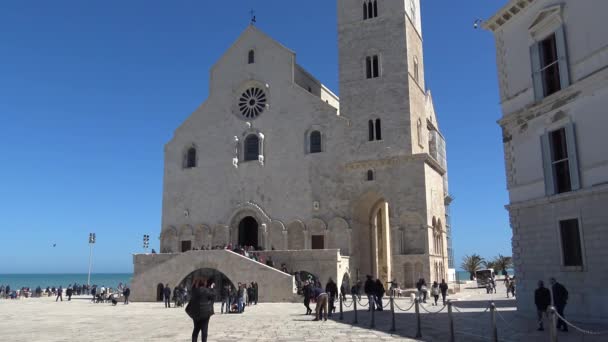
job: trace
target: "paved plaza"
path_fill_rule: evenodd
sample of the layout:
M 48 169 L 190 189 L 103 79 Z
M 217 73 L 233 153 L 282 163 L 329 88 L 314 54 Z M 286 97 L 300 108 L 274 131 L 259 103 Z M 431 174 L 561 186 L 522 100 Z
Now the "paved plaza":
M 162 303 L 134 303 L 127 305 L 94 304 L 83 298 L 56 303 L 53 298 L 0 300 L 0 329 L 3 341 L 19 342 L 26 341 L 190 341 L 191 321 L 182 309 L 165 309 Z M 371 330 L 369 313 L 365 309 L 358 312 L 358 324 L 353 326 L 354 314 L 351 307 L 345 309 L 343 321 L 336 315 L 326 322 L 311 322 L 312 317 L 303 315 L 304 309 L 303 304 L 280 304 L 261 304 L 247 308 L 245 314 L 213 315 L 210 325 L 209 341 L 443 341 L 447 341 L 448 324 L 446 310 L 436 314 L 429 314 L 422 309 L 422 338 L 416 339 L 416 317 L 413 309 L 396 314 L 397 331 L 390 334 L 391 311 L 376 313 L 376 327 Z M 490 312 L 483 312 L 489 299 L 494 299 L 502 318 L 498 318 L 500 341 L 522 341 L 549 342 L 548 331 L 537 333 L 535 323 L 521 318 L 516 314 L 513 300 L 507 300 L 502 292 L 496 295 L 486 295 L 485 291 L 468 289 L 454 298 L 460 311 L 454 313 L 457 341 L 490 341 Z M 572 329 L 568 335 L 559 332 L 560 342 L 579 341 L 591 342 L 604 341 L 607 336 L 582 336 Z M 396 304 L 403 310 L 411 306 L 410 299 L 397 299 Z M 442 308 L 428 305 L 424 308 L 434 312 Z M 361 303 L 366 304 L 367 300 L 362 298 Z M 593 326 L 595 331 L 602 326 Z M 350 298 L 346 304 L 352 305 Z M 219 314 L 219 305 L 216 310 Z

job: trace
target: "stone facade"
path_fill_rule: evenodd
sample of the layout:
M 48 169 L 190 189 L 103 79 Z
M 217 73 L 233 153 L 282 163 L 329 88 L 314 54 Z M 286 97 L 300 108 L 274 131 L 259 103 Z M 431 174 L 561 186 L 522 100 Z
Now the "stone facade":
M 161 242 L 161 253 L 175 254 L 196 247 L 231 244 L 255 245 L 285 261 L 291 271 L 304 270 L 319 276 L 324 284 L 330 275 L 334 280 L 363 279 L 368 273 L 387 282 L 394 280 L 406 287 L 412 287 L 419 277 L 432 282 L 447 277 L 446 228 L 447 169 L 444 140 L 439 130 L 430 92 L 425 89 L 422 44 L 418 0 L 379 2 L 376 17 L 364 20 L 361 1 L 338 0 L 340 99 L 296 63 L 296 54 L 250 25 L 212 68 L 209 98 L 176 130 L 172 139 L 165 147 L 165 163 Z M 139 272 L 138 267 L 148 256 L 136 256 L 136 278 L 145 277 L 146 271 Z M 322 250 L 340 250 L 328 260 Z M 367 78 L 370 66 L 378 70 L 377 77 Z M 376 55 L 377 66 L 366 64 Z M 171 269 L 162 267 L 160 259 L 157 264 L 173 277 Z M 216 265 L 223 273 L 230 266 Z M 141 299 L 151 300 L 148 294 Z M 189 268 L 194 271 L 198 263 Z
M 607 279 L 608 267 L 607 261 L 608 217 L 604 209 L 608 204 L 608 155 L 605 151 L 605 130 L 608 125 L 608 118 L 605 114 L 608 103 L 608 38 L 603 14 L 608 10 L 608 2 L 594 2 L 592 6 L 576 0 L 528 0 L 510 2 L 484 25 L 495 34 L 503 116 L 499 122 L 503 130 L 503 136 L 507 182 L 510 199 L 508 208 L 513 235 L 513 254 L 518 284 L 518 309 L 523 312 L 534 313 L 533 295 L 538 279 L 548 283 L 550 277 L 554 277 L 568 288 L 570 294 L 566 314 L 584 319 L 608 319 L 608 297 L 603 288 Z M 537 61 L 550 54 L 545 47 L 538 56 L 533 50 L 548 39 L 554 39 L 558 58 L 559 90 L 550 93 L 546 91 L 556 84 L 536 67 Z M 554 157 L 560 150 L 552 137 L 561 130 L 565 131 L 568 172 L 558 172 L 559 161 Z M 579 234 L 566 235 L 563 224 L 568 220 L 575 220 Z M 576 250 L 574 263 L 569 259 L 572 250 Z M 560 185 L 560 178 L 566 186 Z

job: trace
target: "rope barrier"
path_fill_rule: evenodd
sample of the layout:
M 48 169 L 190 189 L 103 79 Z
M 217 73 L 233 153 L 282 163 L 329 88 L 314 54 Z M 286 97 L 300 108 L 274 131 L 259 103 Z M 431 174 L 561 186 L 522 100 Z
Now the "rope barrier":
M 608 334 L 608 331 L 592 331 L 583 329 L 576 326 L 564 318 L 555 311 L 555 315 L 560 319 L 566 323 L 566 324 L 584 334 L 591 335 L 604 335 Z
M 475 313 L 474 312 L 475 316 L 473 317 L 477 317 L 487 312 L 490 308 L 490 306 L 488 305 L 483 312 Z M 466 313 L 462 311 L 455 305 L 452 305 L 452 306 L 457 312 L 462 313 Z
M 444 306 L 438 311 L 433 312 L 428 310 L 424 305 L 420 305 L 420 307 L 422 307 L 424 311 L 425 311 L 430 314 L 437 314 L 444 310 L 447 307 L 445 306 Z
M 394 304 L 400 311 L 404 311 L 405 312 L 410 310 L 415 304 L 416 303 L 412 303 L 409 308 L 405 309 L 405 310 L 398 306 L 397 302 L 395 301 L 394 300 Z
M 351 307 L 352 306 L 354 302 L 351 302 L 350 306 L 349 304 L 348 306 L 347 301 L 344 301 L 342 302 L 345 307 Z
M 387 302 L 387 304 L 383 306 L 383 309 L 387 308 L 390 304 L 390 298 Z
M 368 306 L 369 302 L 369 301 L 366 303 L 364 304 L 360 302 L 362 301 L 358 300 L 358 302 L 361 307 L 365 307 Z

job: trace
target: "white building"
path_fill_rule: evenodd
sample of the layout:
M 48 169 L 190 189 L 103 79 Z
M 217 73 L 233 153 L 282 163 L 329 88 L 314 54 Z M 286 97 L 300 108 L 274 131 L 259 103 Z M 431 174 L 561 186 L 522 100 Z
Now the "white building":
M 395 279 L 403 287 L 412 287 L 420 277 L 432 282 L 446 277 L 447 261 L 446 229 L 447 171 L 444 140 L 440 132 L 430 92 L 426 91 L 419 1 L 338 0 L 338 27 L 340 99 L 297 63 L 295 53 L 250 25 L 211 69 L 209 98 L 175 131 L 173 138 L 166 146 L 160 255 L 135 255 L 134 299 L 155 300 L 158 283 L 170 283 L 172 287 L 200 268 L 210 268 L 224 273 L 232 283 L 258 281 L 261 288 L 292 287 L 282 273 L 275 274 L 243 258 L 237 266 L 234 257 L 223 252 L 190 251 L 194 247 L 224 245 L 249 245 L 264 249 L 263 255 L 272 257 L 278 265 L 285 263 L 290 271 L 304 271 L 316 275 L 324 284 L 330 276 L 340 284 L 369 274 L 388 282 Z M 260 295 L 268 301 L 287 300 L 288 294 L 284 291 L 273 290 Z
M 553 276 L 568 289 L 570 294 L 566 315 L 588 319 L 608 317 L 608 293 L 605 289 L 608 278 L 608 157 L 606 131 L 608 127 L 608 27 L 605 16 L 608 11 L 608 1 L 574 0 L 512 0 L 484 25 L 496 35 L 498 75 L 503 116 L 499 123 L 503 130 L 507 182 L 510 198 L 508 208 L 513 234 L 512 247 L 518 286 L 518 310 L 534 312 L 533 295 L 538 279 L 547 282 Z

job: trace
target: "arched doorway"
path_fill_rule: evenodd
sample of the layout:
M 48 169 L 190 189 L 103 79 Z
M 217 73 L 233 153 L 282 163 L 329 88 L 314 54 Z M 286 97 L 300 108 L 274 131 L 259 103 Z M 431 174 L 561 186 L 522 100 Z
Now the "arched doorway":
M 164 285 L 161 283 L 160 282 L 157 286 L 157 294 L 156 299 L 158 302 L 162 302 L 163 300 L 163 295 Z
M 179 287 L 186 288 L 190 291 L 194 282 L 199 281 L 205 283 L 209 280 L 213 281 L 216 290 L 215 292 L 217 301 L 221 300 L 221 291 L 226 285 L 232 288 L 236 288 L 230 280 L 225 274 L 215 269 L 203 268 L 204 269 L 199 269 L 191 273 L 187 276 L 180 282 Z
M 256 250 L 258 247 L 258 223 L 256 219 L 250 216 L 246 216 L 248 217 L 243 218 L 239 224 L 238 242 L 240 246 L 253 246 Z

